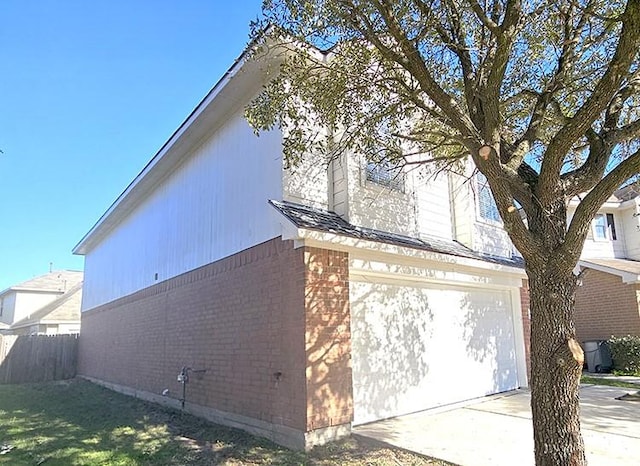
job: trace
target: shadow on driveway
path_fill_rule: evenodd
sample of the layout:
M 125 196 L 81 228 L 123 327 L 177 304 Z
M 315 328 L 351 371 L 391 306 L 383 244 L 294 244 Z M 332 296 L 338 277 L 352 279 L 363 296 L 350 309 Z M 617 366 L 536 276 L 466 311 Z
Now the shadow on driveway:
M 517 464 L 523 466 L 534 465 L 533 446 L 533 435 L 530 406 L 530 392 L 526 390 L 518 390 L 463 403 L 355 427 L 353 433 L 462 466 L 510 465 Z M 634 390 L 584 384 L 581 388 L 581 424 L 589 465 L 616 466 L 636 466 L 640 454 L 640 401 L 622 401 L 617 398 Z

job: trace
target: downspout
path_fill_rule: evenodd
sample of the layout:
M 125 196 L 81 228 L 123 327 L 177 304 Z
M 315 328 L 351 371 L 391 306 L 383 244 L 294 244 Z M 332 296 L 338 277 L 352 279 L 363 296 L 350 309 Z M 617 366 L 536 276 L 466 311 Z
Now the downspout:
M 458 240 L 457 233 L 457 221 L 455 203 L 455 196 L 453 186 L 452 173 L 447 171 L 447 179 L 449 195 L 449 201 L 451 224 L 451 229 L 452 239 L 456 241 Z

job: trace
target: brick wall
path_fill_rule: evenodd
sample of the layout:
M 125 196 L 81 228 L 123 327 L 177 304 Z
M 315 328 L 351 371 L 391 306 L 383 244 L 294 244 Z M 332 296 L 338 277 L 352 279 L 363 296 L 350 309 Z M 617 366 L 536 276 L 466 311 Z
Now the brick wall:
M 176 379 L 183 366 L 207 371 L 201 374 L 192 372 L 187 388 L 187 403 L 243 416 L 266 423 L 257 433 L 264 434 L 269 425 L 283 426 L 302 434 L 326 428 L 335 430 L 323 433 L 314 440 L 294 435 L 294 439 L 274 436 L 274 440 L 289 446 L 305 447 L 345 433 L 353 414 L 349 309 L 348 254 L 316 248 L 293 249 L 293 242 L 275 239 L 214 263 L 84 313 L 80 341 L 79 374 L 115 387 L 124 387 L 129 392 L 141 391 L 158 395 L 168 388 L 170 398 L 181 398 L 182 388 Z
M 307 428 L 305 336 L 304 254 L 302 249 L 294 250 L 291 242 L 283 242 L 278 238 L 82 314 L 82 332 L 80 340 L 79 374 L 110 383 L 157 394 L 168 388 L 172 398 L 181 397 L 181 386 L 177 381 L 177 376 L 183 366 L 207 370 L 203 375 L 193 374 L 187 388 L 187 401 L 196 404 L 305 432 Z
M 306 318 L 307 398 L 307 429 L 311 430 L 321 427 L 334 426 L 351 423 L 353 415 L 349 291 L 349 262 L 347 253 L 315 248 L 305 248 L 304 258 L 306 266 L 305 284 Z
M 588 268 L 584 273 L 582 279 L 582 286 L 577 289 L 576 300 L 575 322 L 578 341 L 583 342 L 587 340 L 605 340 L 613 335 L 620 336 L 631 334 L 640 336 L 640 317 L 639 310 L 640 284 L 631 285 L 623 283 L 620 277 Z
M 523 280 L 522 286 L 520 289 L 520 294 L 523 329 L 523 333 L 525 349 L 525 355 L 527 370 L 527 379 L 530 380 L 531 372 L 531 351 L 530 347 L 531 335 L 530 300 L 530 296 L 528 280 Z

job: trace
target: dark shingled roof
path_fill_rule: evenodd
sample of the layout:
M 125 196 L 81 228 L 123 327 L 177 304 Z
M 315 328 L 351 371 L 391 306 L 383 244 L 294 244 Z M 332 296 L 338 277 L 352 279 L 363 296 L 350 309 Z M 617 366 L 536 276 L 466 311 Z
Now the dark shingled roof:
M 346 221 L 334 212 L 323 210 L 286 201 L 280 201 L 270 200 L 269 203 L 294 224 L 300 228 L 332 233 L 359 239 L 384 243 L 461 257 L 476 259 L 489 262 L 521 268 L 523 267 L 523 260 L 517 257 L 504 258 L 478 253 L 458 242 L 433 237 L 417 238 L 378 230 L 355 226 Z

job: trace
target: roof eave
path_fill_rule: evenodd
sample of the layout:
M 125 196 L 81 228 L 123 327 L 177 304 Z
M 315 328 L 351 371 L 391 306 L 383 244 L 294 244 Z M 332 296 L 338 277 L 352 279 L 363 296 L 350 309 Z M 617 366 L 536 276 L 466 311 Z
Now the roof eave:
M 620 277 L 625 284 L 640 284 L 640 275 L 630 272 L 618 269 L 614 267 L 593 263 L 587 260 L 580 260 L 578 264 L 580 267 L 589 268 Z

